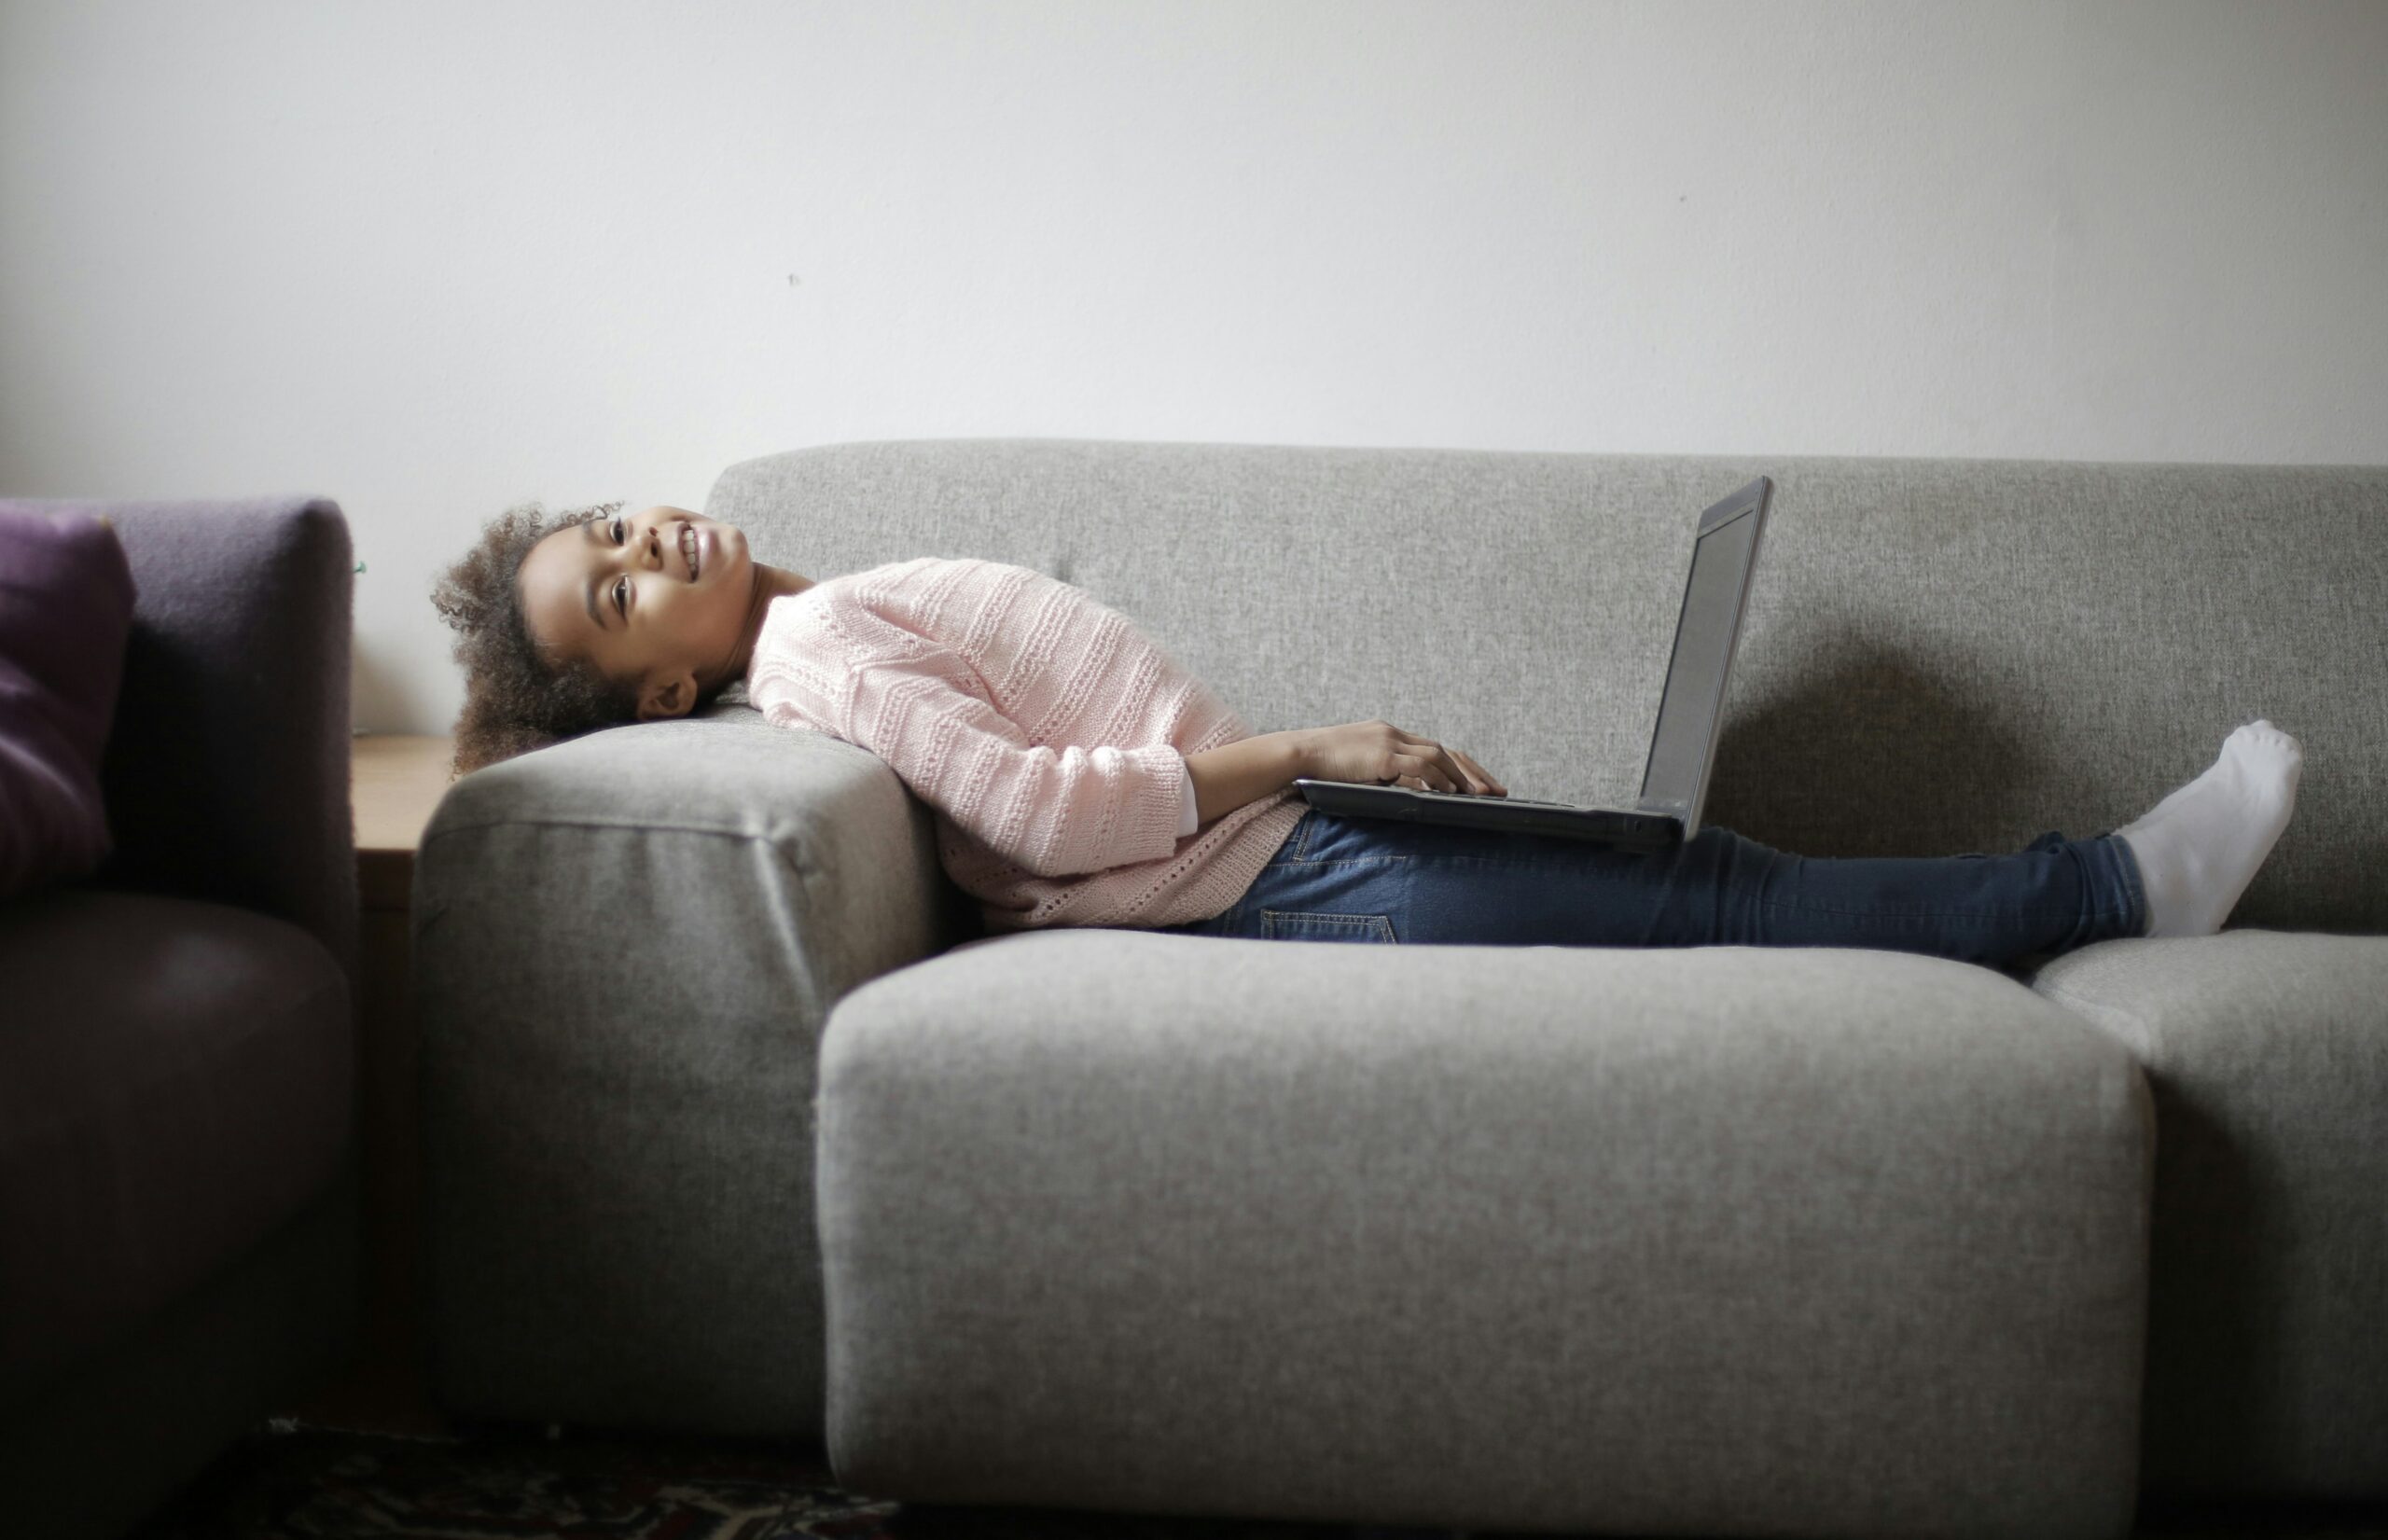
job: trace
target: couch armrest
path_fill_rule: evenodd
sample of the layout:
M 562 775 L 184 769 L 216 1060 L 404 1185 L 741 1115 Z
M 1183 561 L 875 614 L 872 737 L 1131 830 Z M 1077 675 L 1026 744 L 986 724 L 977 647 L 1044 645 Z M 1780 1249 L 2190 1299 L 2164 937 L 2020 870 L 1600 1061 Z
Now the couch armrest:
M 7 500 L 0 507 L 49 514 L 104 515 L 114 523 L 135 582 L 136 601 L 118 704 L 101 770 L 113 848 L 90 884 L 219 901 L 271 914 L 309 930 L 354 979 L 358 904 L 350 789 L 353 550 L 343 512 L 331 499 L 286 495 L 237 501 Z
M 859 984 L 944 949 L 958 936 L 956 890 L 937 862 L 931 815 L 880 758 L 825 734 L 771 727 L 750 707 L 723 707 L 700 719 L 609 728 L 485 768 L 452 784 L 425 829 L 413 886 L 414 981 L 423 1064 L 426 1323 L 435 1394 L 451 1414 L 797 1436 L 820 1428 L 825 1398 L 820 1269 L 812 1220 L 812 1113 L 818 1038 L 830 1007 Z

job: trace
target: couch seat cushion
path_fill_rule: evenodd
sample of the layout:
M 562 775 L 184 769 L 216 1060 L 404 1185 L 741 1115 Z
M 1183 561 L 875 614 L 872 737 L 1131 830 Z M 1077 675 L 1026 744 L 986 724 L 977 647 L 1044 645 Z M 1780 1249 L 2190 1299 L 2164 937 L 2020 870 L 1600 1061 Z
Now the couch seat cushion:
M 2388 1497 L 2388 937 L 2239 929 L 2211 936 L 2105 942 L 2050 961 L 2033 977 L 2033 987 L 2114 1036 L 2142 1061 L 2155 1096 L 2159 1117 L 2145 1413 L 2146 1485 L 2162 1492 L 2322 1498 Z
M 2128 1530 L 2135 1485 L 2152 1115 L 2142 1072 L 2121 1047 L 2000 972 L 1913 954 L 1835 949 L 1391 948 L 1064 929 L 981 940 L 867 983 L 836 1005 L 821 1048 L 817 1194 L 828 1327 L 828 1451 L 843 1483 L 898 1498 L 1392 1524 L 1635 1533 L 2114 1536 Z
M 0 1391 L 11 1397 L 232 1262 L 330 1185 L 350 1141 L 353 1119 L 353 1031 L 348 983 L 321 944 L 297 925 L 248 910 L 207 902 L 65 884 L 0 906 Z

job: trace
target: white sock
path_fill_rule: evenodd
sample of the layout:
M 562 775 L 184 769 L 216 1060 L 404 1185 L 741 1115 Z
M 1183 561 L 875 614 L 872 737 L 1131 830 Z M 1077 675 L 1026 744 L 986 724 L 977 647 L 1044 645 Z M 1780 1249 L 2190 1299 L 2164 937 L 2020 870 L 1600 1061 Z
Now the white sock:
M 2302 763 L 2301 745 L 2262 718 L 2230 733 L 2215 763 L 2198 778 L 2174 790 L 2140 820 L 2117 831 L 2138 859 L 2150 921 L 2147 936 L 2192 936 L 2217 934 L 2284 830 L 2293 811 Z

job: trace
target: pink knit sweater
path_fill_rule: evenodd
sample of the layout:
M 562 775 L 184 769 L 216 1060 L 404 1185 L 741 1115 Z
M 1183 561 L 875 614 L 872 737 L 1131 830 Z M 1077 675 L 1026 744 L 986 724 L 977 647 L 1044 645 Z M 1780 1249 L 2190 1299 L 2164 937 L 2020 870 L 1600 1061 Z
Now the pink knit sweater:
M 1020 566 L 975 559 L 917 558 L 822 581 L 770 604 L 749 663 L 747 695 L 771 723 L 825 731 L 876 754 L 932 809 L 944 870 L 980 904 L 990 934 L 1058 925 L 1159 927 L 1212 918 L 1240 899 L 1308 806 L 1290 786 L 1244 805 L 1181 837 L 1191 785 L 1183 756 L 1253 736 L 1224 701 L 1118 614 L 1077 588 Z

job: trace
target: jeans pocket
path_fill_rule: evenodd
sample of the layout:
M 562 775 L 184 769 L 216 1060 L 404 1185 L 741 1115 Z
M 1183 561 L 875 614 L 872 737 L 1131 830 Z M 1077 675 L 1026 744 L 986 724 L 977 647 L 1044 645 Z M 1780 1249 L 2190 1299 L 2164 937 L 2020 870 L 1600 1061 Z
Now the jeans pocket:
M 1305 862 L 1307 842 L 1315 825 L 1318 810 L 1307 807 L 1270 859 L 1270 866 Z
M 1263 909 L 1260 914 L 1261 938 L 1354 943 L 1398 944 L 1389 917 L 1382 914 L 1344 914 L 1286 911 Z

